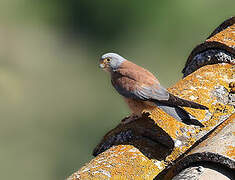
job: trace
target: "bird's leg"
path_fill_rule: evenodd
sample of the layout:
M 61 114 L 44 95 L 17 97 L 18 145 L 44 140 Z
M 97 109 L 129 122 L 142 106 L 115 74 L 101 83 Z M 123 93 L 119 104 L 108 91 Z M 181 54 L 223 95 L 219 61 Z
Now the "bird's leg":
M 128 116 L 121 121 L 122 124 L 126 124 L 136 120 L 140 118 L 141 116 L 142 115 L 132 114 L 129 116 Z

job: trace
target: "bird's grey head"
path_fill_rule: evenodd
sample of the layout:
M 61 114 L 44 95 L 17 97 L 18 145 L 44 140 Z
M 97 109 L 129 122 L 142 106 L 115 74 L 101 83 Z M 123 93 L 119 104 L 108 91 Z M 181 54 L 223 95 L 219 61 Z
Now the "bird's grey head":
M 126 59 L 115 53 L 107 53 L 101 56 L 101 57 L 99 66 L 106 71 L 111 72 L 115 72 Z

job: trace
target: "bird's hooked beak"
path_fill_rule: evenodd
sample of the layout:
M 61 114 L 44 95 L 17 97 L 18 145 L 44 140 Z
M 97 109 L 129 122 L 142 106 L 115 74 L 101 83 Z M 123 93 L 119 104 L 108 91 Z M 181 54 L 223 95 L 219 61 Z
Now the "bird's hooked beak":
M 105 68 L 105 64 L 101 62 L 99 65 L 99 66 L 101 69 Z
M 106 59 L 100 59 L 100 62 L 99 67 L 103 69 L 109 68 L 108 67 L 108 60 Z
M 105 64 L 104 59 L 101 58 L 99 61 L 99 68 L 104 69 L 105 68 Z

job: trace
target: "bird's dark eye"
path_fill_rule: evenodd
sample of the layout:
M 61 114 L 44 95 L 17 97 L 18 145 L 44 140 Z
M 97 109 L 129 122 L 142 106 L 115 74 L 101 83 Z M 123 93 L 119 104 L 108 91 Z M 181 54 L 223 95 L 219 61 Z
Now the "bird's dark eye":
M 112 60 L 108 58 L 107 57 L 107 62 L 110 62 Z

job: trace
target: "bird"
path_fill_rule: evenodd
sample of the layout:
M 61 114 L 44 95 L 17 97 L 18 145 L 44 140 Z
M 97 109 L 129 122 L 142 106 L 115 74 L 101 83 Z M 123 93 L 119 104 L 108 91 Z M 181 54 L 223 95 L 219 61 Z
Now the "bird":
M 191 125 L 191 124 L 196 125 L 203 127 L 203 124 L 196 120 L 192 115 L 185 111 L 182 107 L 188 107 L 197 109 L 208 110 L 208 107 L 189 100 L 183 99 L 174 95 L 169 92 L 162 86 L 160 84 L 159 80 L 150 72 L 146 69 L 134 63 L 115 53 L 107 53 L 102 55 L 99 61 L 99 67 L 105 71 L 110 75 L 111 79 L 111 83 L 118 93 L 122 96 L 129 107 L 131 111 L 131 115 L 127 118 L 126 118 L 121 122 L 124 124 L 128 123 L 140 118 L 146 108 L 151 108 L 158 107 L 165 112 L 177 120 L 184 123 Z

